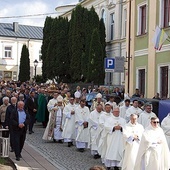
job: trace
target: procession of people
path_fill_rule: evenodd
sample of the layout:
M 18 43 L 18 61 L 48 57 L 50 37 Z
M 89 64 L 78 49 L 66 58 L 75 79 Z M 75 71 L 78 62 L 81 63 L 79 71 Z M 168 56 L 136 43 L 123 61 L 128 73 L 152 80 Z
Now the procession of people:
M 114 95 L 108 95 L 108 100 L 104 99 L 103 96 L 109 90 L 106 88 L 91 89 L 91 87 L 81 89 L 78 85 L 76 89 L 70 89 L 68 85 L 64 83 L 57 85 L 53 84 L 49 85 L 41 84 L 41 85 L 26 83 L 22 83 L 8 82 L 10 83 L 1 82 L 1 88 L 0 99 L 2 102 L 0 108 L 1 126 L 4 128 L 8 128 L 10 133 L 10 141 L 11 151 L 14 151 L 18 161 L 22 158 L 21 154 L 26 136 L 27 128 L 28 130 L 28 135 L 35 133 L 34 126 L 35 122 L 41 122 L 43 127 L 45 128 L 42 140 L 55 142 L 57 144 L 67 143 L 68 147 L 76 146 L 78 152 L 84 152 L 89 148 L 94 159 L 101 159 L 101 161 L 107 169 L 122 170 L 170 170 L 170 141 L 169 135 L 170 133 L 170 112 L 162 122 L 161 126 L 158 118 L 155 113 L 152 112 L 152 104 L 146 103 L 142 109 L 138 104 L 138 100 L 135 98 L 132 102 L 128 99 L 124 99 L 123 105 L 119 106 L 114 100 L 116 95 L 122 96 L 117 87 L 115 90 Z M 91 107 L 86 106 L 86 94 L 96 92 L 97 94 L 92 103 Z M 22 100 L 18 97 L 22 95 L 23 96 Z

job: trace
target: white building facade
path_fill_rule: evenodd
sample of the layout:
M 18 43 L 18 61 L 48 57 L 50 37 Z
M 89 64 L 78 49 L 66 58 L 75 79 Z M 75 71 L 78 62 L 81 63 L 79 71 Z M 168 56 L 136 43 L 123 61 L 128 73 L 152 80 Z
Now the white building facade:
M 34 61 L 37 60 L 38 62 L 37 71 L 37 75 L 42 74 L 42 71 L 41 50 L 43 35 L 43 29 L 42 27 L 38 27 L 19 25 L 18 23 L 8 24 L 4 23 L 0 23 L 0 78 L 6 80 L 13 80 L 17 81 L 18 79 L 20 60 L 22 48 L 24 44 L 28 47 L 29 51 L 30 65 L 30 77 L 33 78 L 34 76 L 34 69 L 35 69 L 34 65 Z
M 126 37 L 127 31 L 126 27 L 127 19 L 127 8 L 126 1 L 122 0 L 84 0 L 77 3 L 84 7 L 88 9 L 89 9 L 93 6 L 97 14 L 98 14 L 99 18 L 103 18 L 105 24 L 106 32 L 106 45 L 107 43 L 106 49 L 106 53 L 107 57 L 111 58 L 118 57 L 124 57 L 126 61 Z M 124 72 L 122 73 L 118 73 L 112 72 L 114 73 L 106 73 L 105 80 L 105 84 L 108 85 L 120 86 L 124 85 L 125 75 L 124 77 Z M 62 14 L 59 16 L 66 17 L 71 20 L 71 15 L 73 8 Z M 61 13 L 62 8 L 63 8 L 63 12 L 66 8 L 66 7 L 67 6 L 63 7 L 56 7 L 56 11 Z

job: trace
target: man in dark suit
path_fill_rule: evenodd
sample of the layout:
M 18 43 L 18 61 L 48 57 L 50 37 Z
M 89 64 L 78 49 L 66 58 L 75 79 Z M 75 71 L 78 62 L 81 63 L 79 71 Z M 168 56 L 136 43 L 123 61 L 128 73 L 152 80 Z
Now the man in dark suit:
M 21 155 L 21 154 L 24 144 L 26 136 L 27 126 L 29 123 L 29 116 L 25 110 L 24 109 L 24 103 L 23 101 L 19 101 L 17 105 L 17 108 L 15 112 L 11 114 L 10 120 L 12 128 L 14 133 L 13 132 L 14 140 L 14 150 L 17 162 L 18 161 L 19 161 L 22 156 Z
M 10 142 L 11 150 L 9 151 L 13 152 L 14 151 L 13 140 L 14 142 L 13 131 L 11 124 L 11 122 L 10 118 L 13 113 L 16 112 L 17 106 L 16 107 L 17 102 L 17 98 L 16 97 L 12 97 L 11 100 L 11 105 L 8 106 L 6 110 L 5 121 L 5 128 L 8 129 L 9 129 L 10 137 Z
M 29 130 L 29 134 L 35 133 L 33 131 L 33 126 L 35 122 L 35 118 L 37 111 L 37 100 L 35 98 L 35 93 L 34 91 L 30 91 L 30 94 L 26 101 L 26 107 L 28 111 L 30 117 Z

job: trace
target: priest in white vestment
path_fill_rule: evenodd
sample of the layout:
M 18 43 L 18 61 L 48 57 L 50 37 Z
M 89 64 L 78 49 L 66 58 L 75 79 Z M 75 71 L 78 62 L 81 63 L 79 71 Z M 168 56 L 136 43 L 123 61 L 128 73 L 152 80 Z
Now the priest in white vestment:
M 101 157 L 98 152 L 97 139 L 100 136 L 98 136 L 101 130 L 99 124 L 99 118 L 103 113 L 103 106 L 100 104 L 99 103 L 96 107 L 96 109 L 90 113 L 90 116 L 88 122 L 89 122 L 88 126 L 90 133 L 90 141 L 89 145 L 91 149 L 91 153 L 94 157 L 94 159 L 96 159 Z
M 161 127 L 160 129 L 159 123 L 159 119 L 154 117 L 152 118 L 151 119 L 151 123 L 145 130 L 142 136 L 138 152 L 137 156 L 134 170 L 169 170 L 170 166 L 170 154 L 166 139 L 163 131 Z
M 47 125 L 42 139 L 45 140 L 49 140 L 53 139 L 54 135 L 54 131 L 55 119 L 55 112 L 57 109 L 57 101 L 58 93 L 54 93 L 53 95 L 53 99 L 49 100 L 48 105 L 47 103 L 47 108 L 49 112 L 49 120 Z
M 162 129 L 163 129 L 165 136 L 166 137 L 169 149 L 170 151 L 170 113 L 168 113 L 168 115 L 162 120 L 161 125 Z
M 106 149 L 104 161 L 104 163 L 108 170 L 109 170 L 112 168 L 110 167 L 114 167 L 114 170 L 119 170 L 120 164 L 121 160 L 122 162 L 124 148 L 123 135 L 123 127 L 125 126 L 126 122 L 124 118 L 119 117 L 119 108 L 115 108 L 113 111 L 113 113 L 112 117 L 105 122 L 104 126 L 106 135 L 107 135 L 106 138 L 105 143 L 107 144 Z
M 75 98 L 71 97 L 69 99 L 69 104 L 64 107 L 63 114 L 63 123 L 62 121 L 63 126 L 63 130 L 62 137 L 64 138 L 64 142 L 68 142 L 68 147 L 70 147 L 74 144 L 72 143 L 74 139 L 75 141 L 75 111 L 76 107 L 74 103 L 74 99 Z
M 153 117 L 157 117 L 155 113 L 152 112 L 152 105 L 147 103 L 146 103 L 144 107 L 145 109 L 140 115 L 138 121 L 138 123 L 142 124 L 144 128 L 148 127 L 150 124 L 150 119 Z
M 114 100 L 114 96 L 112 95 L 109 96 L 109 101 L 107 103 L 111 105 L 112 110 L 115 110 L 113 109 L 118 107 L 115 101 Z
M 102 98 L 102 94 L 100 93 L 98 93 L 95 98 L 95 100 L 93 100 L 93 102 L 90 108 L 90 111 L 96 110 L 95 109 L 98 104 L 101 104 L 103 107 L 104 109 L 104 105 L 105 105 Z
M 132 114 L 134 114 L 138 115 L 139 118 L 139 115 L 143 112 L 142 109 L 141 110 L 138 106 L 138 100 L 134 99 L 133 101 L 133 105 L 129 108 L 126 110 L 126 118 L 125 118 L 127 121 L 128 123 L 130 119 L 130 115 Z
M 85 99 L 81 99 L 80 101 L 80 105 L 76 108 L 75 113 L 75 119 L 76 135 L 76 146 L 80 152 L 84 152 L 84 149 L 87 148 L 89 140 L 89 136 L 88 121 L 90 112 L 88 107 L 84 105 L 86 104 L 86 103 Z
M 126 122 L 130 121 L 128 119 L 126 120 L 126 111 L 128 109 L 131 107 L 130 104 L 130 100 L 129 99 L 125 99 L 124 104 L 122 107 L 121 105 L 119 109 L 120 111 L 120 117 L 124 118 Z
M 99 117 L 99 126 L 100 128 L 98 130 L 98 136 L 96 140 L 96 141 L 98 148 L 98 152 L 101 157 L 102 161 L 103 164 L 104 162 L 104 160 L 106 148 L 107 145 L 105 141 L 107 135 L 106 135 L 104 127 L 105 122 L 112 117 L 111 109 L 111 105 L 107 103 L 105 103 L 104 113 L 100 115 L 102 116 Z
M 56 125 L 55 123 L 54 134 L 54 140 L 55 140 L 59 143 L 63 143 L 62 130 L 63 132 L 62 126 L 63 110 L 64 109 L 63 102 L 63 98 L 60 94 L 57 98 L 57 111 L 56 109 L 55 114 L 56 120 L 55 121 Z
M 137 122 L 137 116 L 136 114 L 132 114 L 130 117 L 130 120 L 128 124 L 127 123 L 124 129 L 123 134 L 125 142 L 125 148 L 123 160 L 122 166 L 122 170 L 134 170 L 135 163 L 138 150 L 141 139 L 141 137 L 143 133 L 144 129 L 142 125 L 138 123 Z

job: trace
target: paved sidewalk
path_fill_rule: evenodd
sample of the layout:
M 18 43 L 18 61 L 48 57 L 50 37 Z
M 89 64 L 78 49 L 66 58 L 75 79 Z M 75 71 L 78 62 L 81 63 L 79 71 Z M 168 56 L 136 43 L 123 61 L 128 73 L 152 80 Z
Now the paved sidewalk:
M 17 168 L 17 170 L 57 170 L 57 168 L 55 167 L 46 159 L 40 154 L 36 151 L 30 146 L 26 143 L 25 142 L 24 147 L 21 154 L 22 154 L 22 157 L 19 162 L 15 160 L 15 156 L 14 152 L 10 153 L 10 157 L 11 159 L 15 164 Z

